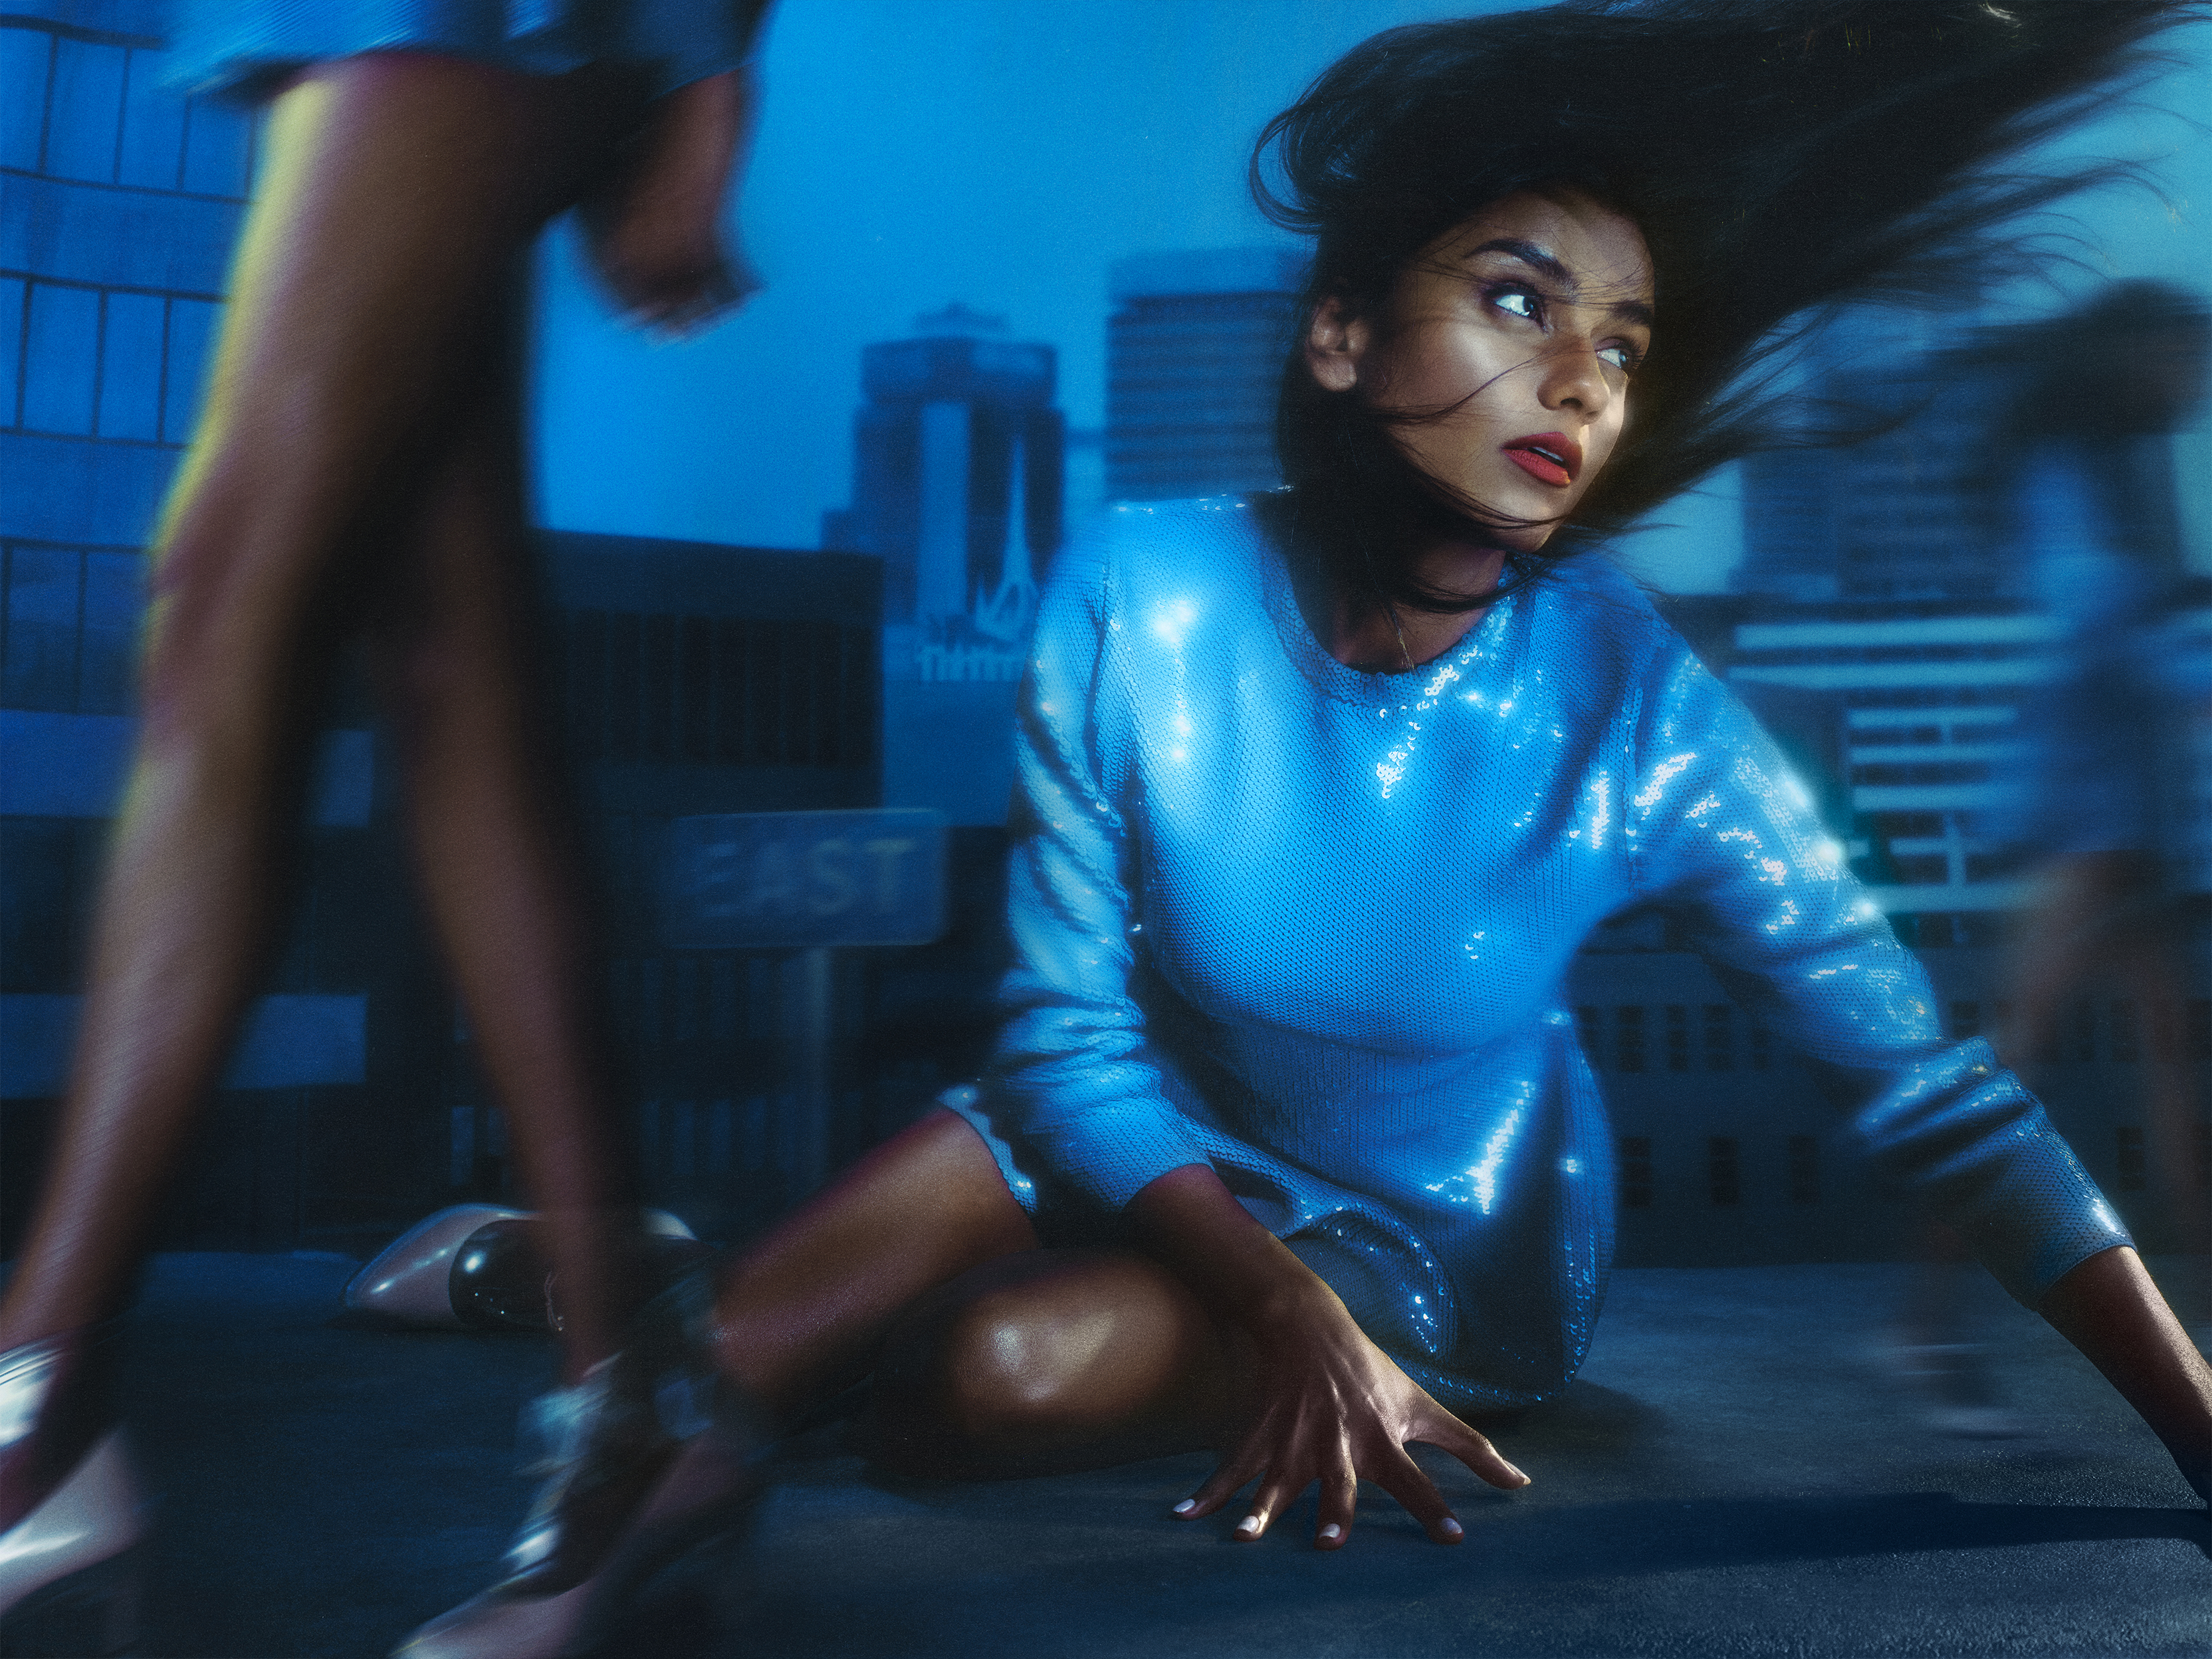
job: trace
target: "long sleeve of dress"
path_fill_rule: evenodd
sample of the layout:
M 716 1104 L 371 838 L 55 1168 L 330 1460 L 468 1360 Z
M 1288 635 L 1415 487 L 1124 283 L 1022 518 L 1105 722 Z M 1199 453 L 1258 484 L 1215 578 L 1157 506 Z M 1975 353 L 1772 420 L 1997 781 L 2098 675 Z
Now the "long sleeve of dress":
M 2038 1103 L 1983 1041 L 1945 1042 L 1927 975 L 1845 867 L 1842 852 L 1814 813 L 1811 800 L 1749 715 L 1686 652 L 1663 660 L 1646 690 L 1629 828 L 1638 889 L 1689 909 L 1698 945 L 1730 988 L 1859 1100 L 1855 1127 L 1868 1153 L 1966 1236 L 1987 1266 L 2015 1297 L 2032 1307 L 2072 1266 L 2130 1237 Z
M 1145 1012 L 1132 995 L 1138 929 L 1134 848 L 1121 794 L 1126 703 L 1114 637 L 1121 624 L 1107 603 L 1111 571 L 1102 550 L 1078 546 L 1059 561 L 1041 604 L 1034 653 L 1018 702 L 1009 903 L 1016 963 L 1000 994 L 1006 1021 L 993 1070 L 993 1087 L 1043 1167 L 1038 1171 L 1111 1211 L 1167 1170 L 1207 1159 L 1165 1098 L 1161 1067 L 1148 1042 Z

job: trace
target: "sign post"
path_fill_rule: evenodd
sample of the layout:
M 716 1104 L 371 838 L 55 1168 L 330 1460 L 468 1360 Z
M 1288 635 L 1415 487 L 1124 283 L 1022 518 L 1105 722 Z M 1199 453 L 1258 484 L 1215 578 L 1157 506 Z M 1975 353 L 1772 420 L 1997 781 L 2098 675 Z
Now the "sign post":
M 917 808 L 870 811 L 710 815 L 678 818 L 670 824 L 662 888 L 662 938 L 671 948 L 714 950 L 777 948 L 797 949 L 793 1079 L 799 1105 L 793 1170 L 803 1190 L 812 1190 L 826 1175 L 831 1103 L 832 950 L 840 947 L 928 944 L 942 934 L 945 925 L 945 824 L 941 814 Z

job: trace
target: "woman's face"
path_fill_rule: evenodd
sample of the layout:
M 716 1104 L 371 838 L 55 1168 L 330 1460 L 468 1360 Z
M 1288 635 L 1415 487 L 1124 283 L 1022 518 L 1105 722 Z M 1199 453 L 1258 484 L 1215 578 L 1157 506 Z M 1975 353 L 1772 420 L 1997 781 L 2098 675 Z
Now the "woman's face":
M 1499 538 L 1518 548 L 1538 547 L 1583 495 L 1610 456 L 1624 425 L 1629 380 L 1650 342 L 1653 271 L 1643 236 L 1632 222 L 1581 195 L 1544 196 L 1521 192 L 1501 198 L 1431 244 L 1402 274 L 1380 317 L 1352 316 L 1334 299 L 1317 310 L 1308 340 L 1308 362 L 1323 387 L 1357 392 L 1379 410 L 1439 417 L 1393 427 L 1393 437 L 1420 470 L 1500 515 L 1535 524 L 1498 527 Z

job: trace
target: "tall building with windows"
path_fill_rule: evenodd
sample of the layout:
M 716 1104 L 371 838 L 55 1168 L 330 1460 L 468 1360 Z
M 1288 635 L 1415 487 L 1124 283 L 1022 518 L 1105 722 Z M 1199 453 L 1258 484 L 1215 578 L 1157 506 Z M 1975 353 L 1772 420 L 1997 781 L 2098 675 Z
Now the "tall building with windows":
M 823 546 L 872 553 L 884 562 L 884 798 L 887 805 L 934 807 L 961 826 L 1003 824 L 1011 784 L 1012 698 L 1024 666 L 1039 584 L 1062 537 L 1065 445 L 1064 417 L 1054 404 L 1057 355 L 1049 344 L 1011 339 L 1004 320 L 956 305 L 916 319 L 913 337 L 866 347 L 862 364 L 866 401 L 855 416 L 852 506 L 824 514 Z
M 1996 611 L 1958 605 L 1792 606 L 1738 625 L 1726 677 L 1790 750 L 1811 787 L 1829 796 L 1827 818 L 1878 903 L 1926 943 L 1984 941 L 1994 915 L 2021 905 L 2025 896 L 2006 854 L 2014 830 L 2025 725 L 2039 688 L 2052 678 L 2057 627 L 2049 618 L 2016 608 Z
M 866 347 L 861 368 L 865 403 L 855 416 L 852 506 L 825 515 L 823 546 L 870 553 L 884 561 L 886 617 L 893 629 L 885 668 L 890 678 L 956 680 L 1018 678 L 1039 576 L 1060 544 L 1065 422 L 1054 404 L 1057 356 L 1049 344 L 1010 339 L 1005 320 L 956 305 L 916 319 L 912 337 Z
M 1832 395 L 1878 429 L 1859 442 L 1840 448 L 1784 449 L 1755 454 L 1743 461 L 1746 561 L 1736 580 L 1745 588 L 1802 602 L 2005 601 L 2021 593 L 2020 573 L 2003 558 L 1984 481 L 1990 390 L 1961 382 L 1972 373 L 1937 360 L 1919 360 L 1835 378 Z
M 1117 261 L 1111 269 L 1109 291 L 1115 308 L 1108 323 L 1108 422 L 1105 434 L 1105 495 L 1109 500 L 1175 499 L 1267 489 L 1280 482 L 1273 440 L 1276 397 L 1304 270 L 1304 255 L 1291 249 L 1249 247 L 1146 253 Z
M 0 1253 L 21 1225 L 64 1079 L 76 1012 L 82 925 L 133 733 L 133 665 L 145 584 L 143 546 L 194 420 L 255 163 L 255 122 L 235 108 L 162 92 L 160 0 L 75 0 L 0 14 Z M 788 964 L 772 952 L 672 952 L 654 935 L 654 846 L 667 818 L 686 812 L 872 807 L 880 797 L 880 574 L 875 560 L 555 533 L 542 538 L 556 684 L 607 889 L 612 1001 L 636 1096 L 638 1134 L 653 1194 L 718 1231 L 756 1224 L 819 1176 L 820 1126 L 799 1125 L 784 1060 L 793 1008 Z M 167 1247 L 350 1248 L 459 1197 L 506 1195 L 509 1174 L 498 1115 L 488 1110 L 416 904 L 382 746 L 357 687 L 342 684 L 301 833 L 298 904 L 214 1105 L 212 1122 L 157 1231 Z M 880 1091 L 861 1061 L 870 963 L 841 963 L 839 1096 L 830 1149 L 851 1152 Z

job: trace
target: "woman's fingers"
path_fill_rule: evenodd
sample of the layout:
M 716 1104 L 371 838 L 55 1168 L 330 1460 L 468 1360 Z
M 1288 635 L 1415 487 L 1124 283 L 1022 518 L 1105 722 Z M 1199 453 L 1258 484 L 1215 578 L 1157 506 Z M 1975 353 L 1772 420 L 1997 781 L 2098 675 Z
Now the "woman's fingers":
M 1183 1519 L 1197 1519 L 1211 1514 L 1221 1508 L 1234 1493 L 1261 1471 L 1259 1467 L 1239 1461 L 1224 1461 L 1195 1492 L 1176 1505 L 1172 1513 Z
M 1357 1506 L 1358 1475 L 1349 1465 L 1325 1479 L 1322 1482 L 1315 1542 L 1316 1548 L 1331 1550 L 1341 1547 L 1349 1539 Z
M 1441 1408 L 1409 1438 L 1437 1446 L 1450 1453 L 1486 1483 L 1505 1490 L 1514 1490 L 1532 1484 L 1531 1478 L 1498 1454 L 1488 1439 Z
M 1257 1489 L 1243 1518 L 1237 1523 L 1233 1534 L 1239 1541 L 1251 1541 L 1263 1536 L 1273 1521 L 1294 1501 L 1309 1480 L 1271 1474 Z
M 1433 1542 L 1458 1543 L 1463 1536 L 1463 1528 L 1438 1489 L 1401 1446 L 1391 1445 L 1369 1462 L 1361 1471 L 1382 1487 L 1422 1524 Z

